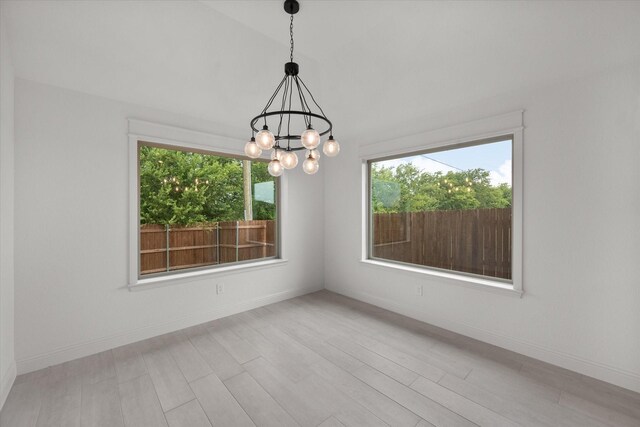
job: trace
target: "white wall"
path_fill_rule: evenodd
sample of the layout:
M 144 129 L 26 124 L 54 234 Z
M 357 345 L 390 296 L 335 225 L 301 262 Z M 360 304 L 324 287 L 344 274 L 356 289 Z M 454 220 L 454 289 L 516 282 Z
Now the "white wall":
M 4 12 L 0 17 L 0 83 L 0 408 L 2 407 L 15 378 L 16 372 L 14 353 L 14 75 L 9 47 L 4 22 Z
M 25 372 L 194 324 L 260 305 L 323 288 L 323 176 L 307 177 L 299 168 L 289 175 L 288 196 L 291 200 L 285 245 L 289 262 L 283 266 L 232 274 L 137 292 L 127 291 L 128 269 L 128 153 L 127 118 L 135 118 L 228 136 L 238 137 L 222 126 L 24 80 L 16 79 L 16 184 L 16 310 L 16 358 L 19 372 Z M 225 293 L 217 297 L 214 285 L 219 282 L 225 284 Z M 236 123 L 246 123 L 246 117 L 239 117 Z
M 358 141 L 342 141 L 340 156 L 328 165 L 325 175 L 325 286 L 329 289 L 522 353 L 626 387 L 640 392 L 640 214 L 640 63 L 602 74 L 541 89 L 500 97 L 441 115 L 389 129 L 389 133 L 407 134 L 466 122 L 518 109 L 525 108 L 524 159 L 524 297 L 520 299 L 463 287 L 419 274 L 400 272 L 360 263 L 361 221 L 361 165 L 358 154 Z M 424 285 L 424 297 L 414 297 L 416 284 Z M 425 96 L 425 102 L 438 102 Z M 367 139 L 366 129 L 359 129 Z

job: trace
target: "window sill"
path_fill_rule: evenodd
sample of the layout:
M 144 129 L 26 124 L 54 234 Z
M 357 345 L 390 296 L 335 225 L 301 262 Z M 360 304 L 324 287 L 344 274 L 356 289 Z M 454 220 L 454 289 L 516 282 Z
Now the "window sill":
M 461 274 L 450 273 L 442 271 L 434 270 L 428 268 L 416 267 L 370 259 L 362 259 L 361 263 L 365 265 L 386 269 L 393 269 L 413 274 L 435 277 L 457 285 L 469 288 L 522 298 L 523 291 L 514 289 L 513 285 L 497 281 L 473 277 Z
M 253 270 L 269 268 L 283 265 L 289 262 L 285 259 L 271 259 L 252 263 L 238 264 L 196 271 L 172 274 L 171 275 L 139 279 L 135 282 L 128 285 L 129 291 L 136 291 L 143 290 L 204 279 L 208 277 L 217 276 L 221 276 Z

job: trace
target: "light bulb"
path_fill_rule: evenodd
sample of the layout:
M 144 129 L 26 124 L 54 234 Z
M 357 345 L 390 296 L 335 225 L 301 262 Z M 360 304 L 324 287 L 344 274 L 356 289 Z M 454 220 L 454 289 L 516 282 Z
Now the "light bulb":
M 264 150 L 272 148 L 275 143 L 275 138 L 273 134 L 269 131 L 267 126 L 264 126 L 262 130 L 258 132 L 255 138 L 257 144 L 260 148 Z
M 301 141 L 304 147 L 310 149 L 314 149 L 319 145 L 320 141 L 320 137 L 319 133 L 310 126 L 301 134 Z
M 324 143 L 323 148 L 323 153 L 329 157 L 333 157 L 337 156 L 340 150 L 340 147 L 337 141 L 335 141 L 335 140 L 332 135 L 331 135 L 328 140 Z
M 294 151 L 286 151 L 282 154 L 282 158 L 280 160 L 282 164 L 285 169 L 292 169 L 296 167 L 298 163 L 298 157 Z
M 319 167 L 319 164 L 317 160 L 312 158 L 313 157 L 308 157 L 303 163 L 303 168 L 304 172 L 310 175 L 314 174 L 318 171 Z
M 271 160 L 277 160 L 281 161 L 282 160 L 283 150 L 282 150 L 278 148 L 274 148 L 274 149 L 270 156 Z
M 308 150 L 307 153 L 307 157 L 311 156 L 310 157 L 316 160 L 319 160 L 320 156 L 319 151 L 316 149 L 312 150 Z
M 251 158 L 257 158 L 262 154 L 262 150 L 257 144 L 254 137 L 252 137 L 250 141 L 245 144 L 244 151 L 247 156 Z
M 277 177 L 283 174 L 284 170 L 284 169 L 280 161 L 276 159 L 271 161 L 268 166 L 268 171 L 270 175 Z

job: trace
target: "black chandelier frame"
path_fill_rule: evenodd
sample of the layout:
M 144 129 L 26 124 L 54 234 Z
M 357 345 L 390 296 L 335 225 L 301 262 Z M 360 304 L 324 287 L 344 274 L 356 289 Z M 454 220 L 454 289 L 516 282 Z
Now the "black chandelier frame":
M 291 141 L 301 141 L 301 134 L 290 134 L 292 116 L 302 117 L 307 129 L 315 129 L 321 137 L 329 134 L 332 140 L 333 125 L 317 102 L 304 82 L 299 76 L 299 65 L 293 61 L 294 42 L 293 37 L 293 17 L 299 10 L 299 3 L 295 0 L 285 0 L 284 5 L 284 10 L 291 15 L 290 22 L 290 61 L 284 64 L 285 75 L 278 85 L 260 114 L 254 117 L 251 121 L 252 137 L 261 130 L 268 130 L 267 117 L 279 116 L 277 132 L 273 132 L 275 140 L 274 148 L 290 151 L 306 150 L 305 146 L 292 146 Z M 280 97 L 280 109 L 268 111 L 274 101 Z M 294 98 L 300 103 L 300 109 L 292 109 L 292 102 Z M 308 98 L 317 108 L 318 112 L 312 111 Z M 318 129 L 312 126 L 313 122 L 320 122 L 320 128 Z M 257 128 L 260 121 L 264 123 L 262 129 Z M 287 141 L 286 147 L 281 146 L 280 141 Z M 286 129 L 282 128 L 286 122 Z

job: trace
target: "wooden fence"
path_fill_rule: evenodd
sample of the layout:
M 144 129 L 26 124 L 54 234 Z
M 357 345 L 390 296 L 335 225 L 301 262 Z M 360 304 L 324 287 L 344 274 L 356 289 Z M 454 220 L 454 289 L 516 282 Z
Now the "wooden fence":
M 188 226 L 142 225 L 140 232 L 140 275 L 197 267 L 257 259 L 276 256 L 276 222 L 271 220 L 255 220 L 253 221 L 233 221 L 219 222 L 195 226 Z
M 507 279 L 511 279 L 511 208 L 451 211 L 435 211 L 388 214 L 375 214 L 373 220 L 374 239 L 373 252 L 374 257 L 446 269 Z

